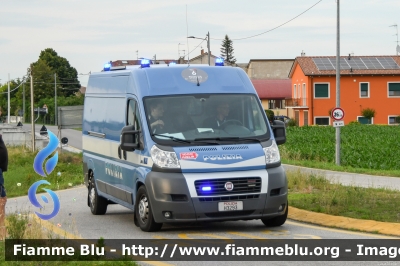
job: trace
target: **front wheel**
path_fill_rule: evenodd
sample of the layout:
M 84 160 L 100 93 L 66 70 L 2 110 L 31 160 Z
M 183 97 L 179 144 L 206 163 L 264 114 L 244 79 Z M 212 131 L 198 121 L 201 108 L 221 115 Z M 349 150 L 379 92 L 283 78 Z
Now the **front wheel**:
M 158 231 L 162 228 L 162 223 L 156 223 L 154 220 L 151 206 L 147 192 L 146 187 L 142 186 L 137 190 L 136 200 L 135 217 L 136 215 L 137 222 L 142 231 L 149 232 Z
M 288 205 L 286 205 L 286 210 L 284 214 L 273 218 L 271 219 L 261 219 L 261 220 L 264 224 L 265 225 L 269 227 L 275 227 L 283 225 L 286 221 L 288 214 Z
M 98 195 L 97 190 L 93 176 L 91 177 L 88 193 L 89 206 L 93 215 L 102 215 L 106 213 L 108 204 L 107 199 Z

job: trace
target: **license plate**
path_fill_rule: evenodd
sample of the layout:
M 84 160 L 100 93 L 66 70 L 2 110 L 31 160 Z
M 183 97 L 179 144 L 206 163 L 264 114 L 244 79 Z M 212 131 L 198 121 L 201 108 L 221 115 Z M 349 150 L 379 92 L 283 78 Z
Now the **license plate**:
M 230 202 L 219 202 L 218 205 L 218 210 L 221 211 L 232 211 L 243 210 L 243 202 L 241 201 L 232 201 Z

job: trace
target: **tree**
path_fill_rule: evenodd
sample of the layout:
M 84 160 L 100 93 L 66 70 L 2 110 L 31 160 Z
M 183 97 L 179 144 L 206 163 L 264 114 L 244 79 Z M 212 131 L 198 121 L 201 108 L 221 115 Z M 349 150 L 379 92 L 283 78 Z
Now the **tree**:
M 362 110 L 361 111 L 362 116 L 368 119 L 369 124 L 371 124 L 371 119 L 376 115 L 376 111 L 374 109 L 370 108 L 366 108 Z
M 225 61 L 231 64 L 235 64 L 236 62 L 236 60 L 234 56 L 233 55 L 234 53 L 233 44 L 232 40 L 227 36 L 229 35 L 225 35 L 225 37 L 221 45 L 221 57 L 223 57 Z
M 59 56 L 55 50 L 51 48 L 48 48 L 40 52 L 39 58 L 38 62 L 34 63 L 34 65 L 39 62 L 39 60 L 43 60 L 47 65 L 49 67 L 53 70 L 53 83 L 54 81 L 54 71 L 57 75 L 57 83 L 61 84 L 63 89 L 61 95 L 68 96 L 72 95 L 80 89 L 81 85 L 79 81 L 77 76 L 78 74 L 76 69 L 70 65 L 67 59 L 63 57 Z

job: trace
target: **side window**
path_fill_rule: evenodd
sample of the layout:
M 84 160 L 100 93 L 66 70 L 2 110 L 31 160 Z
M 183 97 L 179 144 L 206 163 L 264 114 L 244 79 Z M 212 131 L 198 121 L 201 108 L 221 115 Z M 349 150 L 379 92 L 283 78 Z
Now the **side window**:
M 134 125 L 134 129 L 137 130 L 141 130 L 141 124 L 140 115 L 137 102 L 133 99 L 130 99 L 128 105 L 127 124 L 128 125 Z

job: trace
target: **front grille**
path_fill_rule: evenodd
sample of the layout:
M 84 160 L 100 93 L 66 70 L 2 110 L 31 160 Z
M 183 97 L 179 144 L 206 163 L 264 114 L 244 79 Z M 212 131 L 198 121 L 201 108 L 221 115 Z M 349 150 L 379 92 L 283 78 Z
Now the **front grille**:
M 189 151 L 200 151 L 198 152 L 203 151 L 203 152 L 206 151 L 217 151 L 217 148 L 213 147 L 202 147 L 200 148 L 189 148 Z
M 257 193 L 261 192 L 261 177 L 243 177 L 239 178 L 230 178 L 218 179 L 196 180 L 195 185 L 196 191 L 198 196 L 208 196 L 219 195 L 240 194 L 253 193 Z M 230 191 L 225 189 L 225 184 L 230 181 L 233 185 L 233 190 Z M 208 190 L 206 191 L 203 190 L 203 187 L 208 187 Z
M 251 214 L 256 210 L 248 210 L 244 211 L 229 211 L 221 212 L 205 213 L 206 216 L 210 218 L 214 218 L 229 217 L 242 216 L 246 216 Z
M 202 202 L 224 201 L 231 200 L 239 200 L 254 199 L 258 199 L 260 195 L 258 194 L 254 194 L 250 195 L 231 196 L 215 197 L 211 197 L 199 198 L 199 201 Z
M 238 150 L 245 149 L 249 149 L 249 147 L 247 146 L 224 146 L 223 145 L 222 150 Z

